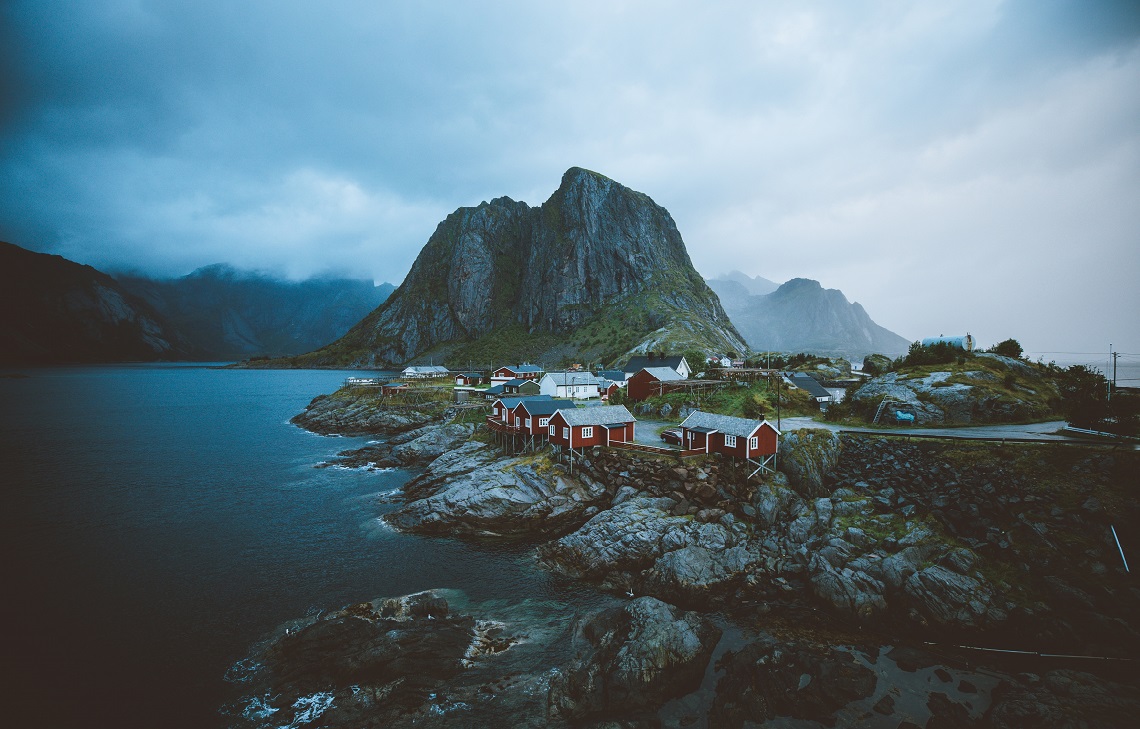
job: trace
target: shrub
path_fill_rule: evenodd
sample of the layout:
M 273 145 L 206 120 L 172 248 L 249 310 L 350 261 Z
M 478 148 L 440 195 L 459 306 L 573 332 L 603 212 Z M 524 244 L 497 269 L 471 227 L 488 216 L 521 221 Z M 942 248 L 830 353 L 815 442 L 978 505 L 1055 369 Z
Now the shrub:
M 964 356 L 962 350 L 944 342 L 937 342 L 929 346 L 925 346 L 916 341 L 911 344 L 907 355 L 895 360 L 893 364 L 893 369 L 926 365 L 949 364 Z
M 1015 359 L 1020 359 L 1023 353 L 1023 348 L 1017 340 L 1010 338 L 992 346 L 989 351 L 992 353 Z

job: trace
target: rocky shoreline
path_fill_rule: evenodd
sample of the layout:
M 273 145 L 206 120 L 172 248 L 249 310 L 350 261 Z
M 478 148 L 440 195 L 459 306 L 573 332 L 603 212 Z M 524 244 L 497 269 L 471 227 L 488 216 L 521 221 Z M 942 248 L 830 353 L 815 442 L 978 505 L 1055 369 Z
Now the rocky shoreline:
M 693 464 L 596 448 L 570 470 L 541 453 L 507 457 L 460 425 L 438 426 L 438 414 L 375 411 L 361 402 L 318 398 L 295 422 L 319 431 L 387 435 L 384 441 L 342 456 L 346 462 L 423 467 L 404 487 L 401 505 L 383 519 L 403 532 L 478 540 L 512 538 L 532 544 L 538 563 L 552 571 L 597 585 L 621 603 L 579 621 L 578 656 L 522 672 L 532 700 L 511 703 L 508 689 L 492 689 L 514 724 L 530 725 L 665 726 L 745 726 L 786 716 L 828 725 L 901 726 L 1125 726 L 1140 707 L 1135 657 L 1140 654 L 1140 590 L 1121 564 L 1109 527 L 1129 536 L 1140 530 L 1140 510 L 1128 490 L 1140 468 L 1137 454 L 1087 450 L 1076 446 L 916 443 L 811 430 L 785 434 L 779 456 L 780 472 L 759 481 L 730 461 L 712 457 Z M 962 645 L 1098 658 L 1061 661 L 1038 659 L 980 669 L 975 662 L 990 654 L 949 648 Z M 382 698 L 374 690 L 372 706 L 385 725 L 422 724 L 427 704 Z M 476 673 L 466 669 L 440 676 L 437 688 L 450 692 Z M 338 722 L 325 712 L 322 726 L 358 726 L 367 712 Z M 919 670 L 929 675 L 926 687 L 899 690 Z M 293 696 L 277 672 L 269 683 L 279 696 Z M 467 701 L 468 717 L 491 716 Z M 669 657 L 662 666 L 642 662 L 646 656 Z M 424 617 L 424 631 L 435 631 L 437 620 Z M 356 706 L 345 694 L 333 706 Z M 721 632 L 737 636 L 730 651 Z M 316 647 L 301 662 L 323 655 Z M 939 645 L 937 657 L 921 647 Z

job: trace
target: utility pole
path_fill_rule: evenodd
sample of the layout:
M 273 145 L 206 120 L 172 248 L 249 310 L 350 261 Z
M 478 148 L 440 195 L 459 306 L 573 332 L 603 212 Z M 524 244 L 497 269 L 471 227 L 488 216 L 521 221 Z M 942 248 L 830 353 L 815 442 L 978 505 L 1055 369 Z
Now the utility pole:
M 1107 402 L 1110 403 L 1112 395 L 1113 388 L 1115 384 L 1115 374 L 1112 380 L 1106 380 Z M 1114 360 L 1112 347 L 1112 343 L 1109 344 L 1109 358 L 1108 365 L 1112 365 Z
M 782 373 L 777 373 L 776 377 L 777 393 L 777 430 L 782 430 L 781 421 L 780 391 L 781 387 Z
M 1117 384 L 1117 364 L 1119 353 L 1114 351 L 1112 354 L 1112 387 L 1115 391 Z

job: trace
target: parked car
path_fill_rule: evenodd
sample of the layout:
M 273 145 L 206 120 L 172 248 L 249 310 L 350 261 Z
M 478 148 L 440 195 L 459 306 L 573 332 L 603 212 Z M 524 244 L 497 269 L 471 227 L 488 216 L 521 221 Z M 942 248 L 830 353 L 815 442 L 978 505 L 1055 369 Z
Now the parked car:
M 679 428 L 668 428 L 661 431 L 660 436 L 662 441 L 676 445 L 682 445 L 682 430 Z

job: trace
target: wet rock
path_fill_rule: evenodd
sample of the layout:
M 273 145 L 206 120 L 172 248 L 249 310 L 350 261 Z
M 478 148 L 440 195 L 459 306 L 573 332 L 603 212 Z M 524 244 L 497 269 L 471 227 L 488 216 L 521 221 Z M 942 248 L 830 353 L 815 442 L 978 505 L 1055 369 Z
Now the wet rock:
M 887 608 L 883 582 L 857 570 L 827 566 L 813 575 L 811 581 L 815 594 L 842 612 L 863 619 L 870 619 L 884 612 Z
M 810 648 L 794 643 L 779 642 L 773 638 L 763 638 L 734 653 L 727 653 L 716 665 L 725 672 L 717 684 L 715 700 L 709 714 L 709 725 L 734 729 L 758 724 L 776 717 L 788 717 L 834 725 L 833 714 L 850 702 L 872 696 L 878 679 L 873 671 L 859 663 L 851 653 L 835 648 Z
M 471 642 L 475 622 L 472 617 L 448 615 L 446 603 L 432 597 L 401 608 L 389 605 L 382 611 L 370 610 L 367 603 L 325 617 L 295 632 L 287 633 L 271 646 L 264 657 L 275 690 L 290 696 L 300 696 L 335 688 L 367 683 L 379 685 L 400 679 L 404 684 L 393 700 L 416 702 L 418 689 L 454 676 L 463 669 L 460 661 Z
M 931 712 L 931 716 L 926 725 L 926 729 L 970 729 L 978 724 L 971 718 L 969 709 L 961 703 L 953 701 L 944 693 L 934 692 L 929 695 L 927 702 L 927 708 Z
M 975 627 L 1005 621 L 1006 614 L 994 605 L 994 593 L 988 584 L 981 583 L 975 578 L 958 574 L 940 566 L 936 565 L 913 573 L 904 584 L 904 590 L 914 606 L 931 622 L 941 625 Z
M 994 692 L 992 705 L 984 717 L 988 725 L 997 729 L 1017 729 L 1023 727 L 1033 727 L 1037 729 L 1057 729 L 1072 727 L 1132 727 L 1140 713 L 1140 691 L 1134 683 L 1120 683 L 1077 671 L 1063 669 L 1049 672 L 1038 681 L 1024 680 L 1001 685 Z
M 551 679 L 549 697 L 551 715 L 577 720 L 599 715 L 618 716 L 651 712 L 669 698 L 693 691 L 699 684 L 721 631 L 697 613 L 683 611 L 651 597 L 641 597 L 622 607 L 604 611 L 585 625 L 581 633 L 585 647 L 575 660 Z

